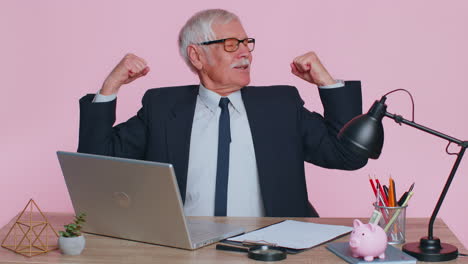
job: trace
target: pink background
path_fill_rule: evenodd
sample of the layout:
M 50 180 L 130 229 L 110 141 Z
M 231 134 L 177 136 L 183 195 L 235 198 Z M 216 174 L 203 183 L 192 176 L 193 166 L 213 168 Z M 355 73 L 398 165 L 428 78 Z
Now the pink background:
M 86 93 L 96 92 L 109 72 L 125 53 L 132 52 L 146 59 L 153 69 L 148 76 L 125 87 L 119 95 L 118 112 L 119 122 L 127 119 L 139 109 L 142 95 L 147 88 L 197 83 L 197 79 L 188 69 L 178 55 L 176 40 L 179 29 L 192 14 L 201 9 L 221 7 L 233 11 L 240 16 L 249 35 L 258 39 L 254 54 L 252 85 L 289 84 L 297 86 L 309 109 L 322 111 L 316 88 L 290 74 L 289 63 L 296 56 L 314 49 L 335 78 L 363 80 L 363 110 L 367 111 L 372 102 L 388 91 L 398 88 L 409 89 L 415 98 L 415 121 L 460 139 L 468 138 L 468 123 L 464 119 L 466 111 L 465 101 L 468 96 L 466 73 L 468 66 L 468 39 L 466 33 L 468 5 L 465 1 L 292 1 L 262 2 L 238 0 L 226 2 L 201 0 L 197 1 L 7 1 L 0 1 L 1 56 L 0 61 L 1 98 L 0 163 L 1 186 L 0 197 L 0 225 L 4 224 L 23 208 L 29 198 L 34 198 L 43 211 L 71 211 L 72 207 L 55 154 L 57 150 L 76 151 L 78 135 L 78 99 Z M 323 217 L 365 217 L 371 214 L 373 197 L 368 181 L 368 175 L 375 175 L 385 182 L 391 174 L 400 192 L 416 181 L 415 192 L 407 213 L 411 217 L 429 217 L 455 158 L 445 154 L 446 141 L 406 126 L 399 126 L 387 118 L 384 122 L 386 135 L 384 150 L 379 160 L 373 160 L 363 169 L 353 172 L 326 170 L 307 164 L 307 176 L 311 200 Z M 468 248 L 468 237 L 466 193 L 468 162 L 465 157 L 439 214 Z M 406 93 L 395 93 L 388 97 L 388 111 L 411 119 L 411 103 Z

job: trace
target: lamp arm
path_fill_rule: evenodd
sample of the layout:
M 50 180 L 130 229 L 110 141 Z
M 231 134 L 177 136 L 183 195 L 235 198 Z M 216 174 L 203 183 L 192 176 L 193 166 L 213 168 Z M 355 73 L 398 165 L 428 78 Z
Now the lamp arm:
M 399 124 L 403 123 L 410 126 L 439 137 L 447 140 L 454 143 L 458 144 L 461 148 L 458 154 L 457 153 L 457 158 L 453 166 L 449 176 L 442 192 L 435 207 L 431 217 L 428 229 L 428 239 L 431 240 L 433 239 L 433 225 L 445 197 L 452 181 L 461 161 L 466 149 L 468 146 L 468 141 L 462 141 L 437 131 L 411 121 L 405 119 L 401 116 L 385 112 L 385 116 L 390 118 L 394 120 Z
M 452 137 L 437 131 L 411 121 L 404 119 L 402 116 L 385 112 L 385 116 L 390 118 L 394 120 L 399 124 L 403 123 L 410 126 L 418 129 L 428 133 L 439 137 L 447 140 L 451 142 L 455 143 L 460 146 L 467 145 L 466 143 L 461 140 Z
M 462 146 L 459 153 L 457 154 L 457 158 L 453 166 L 445 185 L 432 214 L 430 220 L 428 230 L 428 239 L 433 239 L 433 225 L 440 208 L 447 193 L 451 183 L 454 177 L 466 149 L 466 146 Z

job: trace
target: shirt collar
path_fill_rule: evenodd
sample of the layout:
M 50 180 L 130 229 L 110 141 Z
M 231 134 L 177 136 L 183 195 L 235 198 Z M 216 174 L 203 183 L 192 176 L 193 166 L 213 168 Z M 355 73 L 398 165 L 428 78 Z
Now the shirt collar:
M 199 95 L 202 102 L 214 113 L 219 107 L 219 103 L 221 96 L 215 92 L 212 91 L 204 87 L 203 84 L 200 84 Z M 240 90 L 237 91 L 232 93 L 227 96 L 229 99 L 232 106 L 234 110 L 241 114 L 245 112 L 245 108 L 243 102 Z

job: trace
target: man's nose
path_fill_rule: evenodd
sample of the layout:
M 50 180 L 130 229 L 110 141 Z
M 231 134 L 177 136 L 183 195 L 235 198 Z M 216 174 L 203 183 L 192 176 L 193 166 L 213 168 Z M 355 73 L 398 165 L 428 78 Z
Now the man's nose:
M 247 44 L 241 43 L 239 43 L 239 47 L 237 51 L 238 53 L 238 57 L 249 57 L 251 53 L 248 48 Z

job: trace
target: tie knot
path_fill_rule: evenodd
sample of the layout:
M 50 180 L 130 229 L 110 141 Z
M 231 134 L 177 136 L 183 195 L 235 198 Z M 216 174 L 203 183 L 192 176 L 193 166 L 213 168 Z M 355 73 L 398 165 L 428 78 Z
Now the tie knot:
M 219 105 L 221 108 L 222 109 L 227 109 L 228 105 L 230 101 L 229 102 L 229 98 L 225 97 L 222 97 L 220 100 Z

